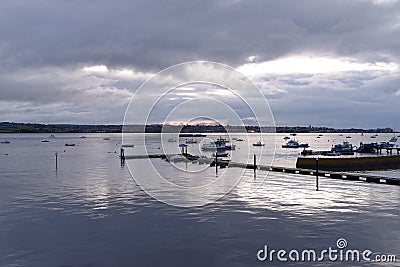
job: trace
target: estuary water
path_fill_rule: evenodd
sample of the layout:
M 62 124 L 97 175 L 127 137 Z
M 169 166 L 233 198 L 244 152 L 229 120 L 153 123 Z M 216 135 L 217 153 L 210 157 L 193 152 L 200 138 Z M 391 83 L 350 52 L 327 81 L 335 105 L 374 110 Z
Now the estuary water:
M 242 175 L 239 183 L 225 196 L 205 206 L 181 208 L 165 204 L 154 199 L 145 193 L 132 178 L 127 165 L 121 165 L 118 157 L 121 144 L 121 134 L 83 134 L 88 138 L 80 138 L 81 134 L 58 134 L 49 140 L 49 134 L 1 134 L 0 140 L 9 140 L 10 144 L 0 144 L 0 266 L 287 266 L 372 266 L 398 266 L 399 263 L 343 262 L 326 259 L 322 262 L 281 262 L 275 257 L 273 261 L 259 261 L 256 253 L 266 245 L 271 249 L 300 250 L 313 249 L 319 251 L 332 247 L 337 249 L 337 240 L 341 238 L 347 240 L 347 249 L 371 250 L 374 254 L 394 254 L 400 260 L 400 187 L 394 186 L 320 178 L 320 191 L 315 190 L 314 177 L 257 171 L 256 178 L 252 170 L 226 169 L 227 176 Z M 176 183 L 199 185 L 215 177 L 215 169 L 207 168 L 199 174 L 188 175 L 161 159 L 153 159 L 154 164 Z M 265 158 L 273 153 L 273 140 L 276 145 L 274 165 L 293 167 L 300 150 L 280 148 L 284 135 L 278 134 L 274 139 L 266 137 Z M 325 134 L 317 139 L 317 134 L 298 134 L 298 141 L 310 143 L 312 149 L 329 149 L 332 144 L 342 142 L 347 135 Z M 126 149 L 126 154 L 134 154 L 141 142 L 134 133 L 125 139 L 136 147 Z M 158 152 L 160 145 L 155 141 L 158 135 L 149 135 L 150 152 Z M 141 159 L 129 165 L 133 172 L 146 174 L 146 169 L 141 168 Z M 356 145 L 363 139 L 370 137 L 353 134 L 349 140 Z M 399 178 L 399 170 L 373 173 Z M 387 141 L 391 134 L 380 134 L 374 141 Z M 257 190 L 248 189 L 255 181 L 260 182 Z M 58 169 L 55 170 L 55 152 L 58 152 Z M 260 148 L 252 148 L 248 154 L 253 155 Z M 76 147 L 65 147 L 64 143 L 75 143 Z M 257 141 L 259 137 L 242 137 L 252 138 L 251 142 Z M 189 150 L 196 150 L 196 145 L 190 145 Z M 41 143 L 46 138 L 50 143 Z M 237 142 L 239 152 L 241 144 Z

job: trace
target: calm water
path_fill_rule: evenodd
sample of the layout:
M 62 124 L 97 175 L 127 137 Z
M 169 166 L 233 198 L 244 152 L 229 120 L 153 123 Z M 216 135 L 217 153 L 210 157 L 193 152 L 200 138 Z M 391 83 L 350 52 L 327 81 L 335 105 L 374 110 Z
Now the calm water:
M 351 249 L 371 249 L 374 253 L 395 254 L 400 258 L 400 188 L 395 186 L 342 181 L 325 178 L 320 179 L 321 191 L 315 192 L 313 177 L 270 173 L 257 191 L 249 191 L 249 185 L 266 175 L 259 171 L 255 179 L 252 171 L 245 171 L 240 182 L 228 195 L 213 203 L 202 207 L 188 208 L 178 208 L 161 203 L 151 198 L 136 185 L 126 166 L 121 166 L 118 157 L 121 139 L 117 134 L 86 134 L 86 140 L 75 134 L 59 134 L 48 143 L 40 143 L 49 136 L 45 134 L 0 135 L 1 140 L 6 139 L 12 143 L 0 145 L 0 266 L 267 266 L 282 265 L 278 262 L 258 262 L 256 252 L 266 244 L 273 249 L 326 249 L 330 246 L 334 247 L 338 238 L 345 238 Z M 309 142 L 313 149 L 329 149 L 333 143 L 344 141 L 337 135 L 325 135 L 318 139 L 316 133 L 298 136 L 299 141 Z M 293 166 L 300 150 L 285 150 L 280 148 L 283 134 L 276 137 L 277 147 L 274 165 Z M 155 164 L 177 182 L 188 182 L 187 177 L 164 161 L 154 160 Z M 200 178 L 190 180 L 189 184 L 201 184 L 205 180 L 215 177 L 215 169 L 209 168 L 201 173 Z M 59 169 L 55 172 L 54 151 L 59 152 Z M 399 177 L 399 171 L 386 171 L 377 173 Z M 343 266 L 345 263 L 324 261 L 327 266 Z M 313 263 L 285 263 L 292 266 L 313 266 Z M 362 137 L 358 135 L 352 135 L 352 144 L 358 144 Z M 227 169 L 227 175 L 236 175 L 241 169 Z M 144 172 L 139 160 L 134 171 Z M 374 141 L 386 140 L 390 135 L 381 135 Z M 134 134 L 128 139 L 133 143 L 139 143 Z M 157 152 L 159 146 L 155 141 L 151 150 Z M 76 143 L 77 147 L 65 147 L 64 143 Z M 366 266 L 370 263 L 354 263 L 350 266 Z M 266 159 L 272 151 L 265 148 Z M 127 153 L 135 153 L 135 148 L 127 149 Z M 398 266 L 394 263 L 384 266 Z M 107 136 L 110 140 L 103 140 Z

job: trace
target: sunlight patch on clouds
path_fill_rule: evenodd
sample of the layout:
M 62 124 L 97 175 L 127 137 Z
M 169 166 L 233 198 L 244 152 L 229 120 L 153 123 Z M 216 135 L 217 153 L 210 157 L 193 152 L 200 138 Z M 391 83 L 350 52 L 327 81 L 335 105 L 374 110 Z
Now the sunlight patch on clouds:
M 332 73 L 339 72 L 362 71 L 388 71 L 390 72 L 399 70 L 399 65 L 392 63 L 379 62 L 369 63 L 361 63 L 351 59 L 343 58 L 319 57 L 293 56 L 259 63 L 249 63 L 239 66 L 238 68 L 244 75 L 255 76 L 262 74 L 292 74 L 296 73 L 301 74 L 311 74 Z
M 250 56 L 247 58 L 248 62 L 254 63 L 256 61 L 257 57 L 255 56 Z
M 373 4 L 382 5 L 389 5 L 394 4 L 399 0 L 371 0 L 375 3 Z
M 111 69 L 109 68 L 105 65 L 96 65 L 92 66 L 87 66 L 83 68 L 82 67 L 82 71 L 89 74 L 102 75 L 107 75 L 109 76 L 122 78 L 129 79 L 147 79 L 153 75 L 152 73 L 138 72 L 134 70 L 130 69 L 122 68 L 124 69 Z
M 102 65 L 97 65 L 93 66 L 85 67 L 82 69 L 84 72 L 95 73 L 104 73 L 109 71 L 107 67 L 108 66 Z

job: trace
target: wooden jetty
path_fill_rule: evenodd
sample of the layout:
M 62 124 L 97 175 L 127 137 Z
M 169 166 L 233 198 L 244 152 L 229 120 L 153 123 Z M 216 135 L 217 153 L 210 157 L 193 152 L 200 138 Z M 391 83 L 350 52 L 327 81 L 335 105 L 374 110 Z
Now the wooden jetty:
M 400 185 L 400 179 L 385 177 L 352 173 L 340 172 L 327 171 L 318 169 L 306 168 L 295 168 L 274 166 L 260 165 L 255 164 L 241 163 L 233 162 L 228 160 L 218 159 L 216 163 L 214 159 L 214 161 L 209 165 L 218 167 L 219 166 L 223 168 L 228 167 L 234 167 L 250 169 L 255 170 L 253 171 L 259 170 L 276 172 L 292 174 L 314 176 L 318 179 L 318 177 L 322 177 L 352 181 L 360 181 L 365 182 L 392 185 Z M 155 158 L 166 159 L 170 157 L 179 154 L 172 154 L 168 155 L 164 154 L 153 154 L 149 155 L 133 155 L 127 156 L 123 155 L 123 159 L 121 156 L 121 160 L 138 159 L 151 158 Z M 318 166 L 315 164 L 316 160 L 314 159 L 314 167 Z
M 400 179 L 392 178 L 370 175 L 359 174 L 342 172 L 336 172 L 324 171 L 313 169 L 292 168 L 288 167 L 269 166 L 240 163 L 231 162 L 227 165 L 230 167 L 236 167 L 257 170 L 261 170 L 277 172 L 292 174 L 304 175 L 324 177 L 335 179 L 347 180 L 352 181 L 361 181 L 365 182 L 385 184 L 392 185 L 400 185 Z
M 152 158 L 156 158 L 165 159 L 172 156 L 179 155 L 177 154 L 152 154 L 148 155 L 125 155 L 122 157 L 126 160 L 133 159 L 139 159 Z

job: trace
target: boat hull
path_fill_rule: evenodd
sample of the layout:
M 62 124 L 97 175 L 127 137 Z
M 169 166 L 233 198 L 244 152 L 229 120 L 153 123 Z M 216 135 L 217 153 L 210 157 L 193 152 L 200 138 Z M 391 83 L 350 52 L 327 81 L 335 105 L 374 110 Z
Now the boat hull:
M 307 144 L 301 144 L 296 146 L 288 145 L 282 145 L 282 148 L 307 148 L 310 146 Z

